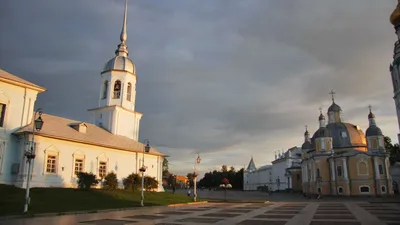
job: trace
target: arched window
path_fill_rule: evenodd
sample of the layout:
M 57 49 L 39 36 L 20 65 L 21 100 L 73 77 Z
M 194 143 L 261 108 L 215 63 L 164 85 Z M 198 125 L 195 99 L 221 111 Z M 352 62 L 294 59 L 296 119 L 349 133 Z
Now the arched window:
M 386 193 L 386 186 L 381 186 L 381 191 L 382 193 Z
M 342 187 L 338 187 L 338 194 L 342 194 L 343 192 L 343 188 Z
M 121 90 L 121 82 L 122 81 L 119 80 L 115 81 L 114 85 L 114 89 L 113 98 L 116 99 L 120 98 Z
M 357 165 L 358 175 L 367 175 L 369 174 L 367 162 L 366 162 L 363 160 L 362 160 L 358 162 Z
M 106 99 L 107 98 L 108 86 L 108 81 L 106 80 L 103 85 L 103 92 L 102 99 Z
M 370 191 L 370 187 L 368 186 L 361 186 L 360 189 L 360 193 L 369 193 Z
M 132 86 L 130 82 L 129 81 L 127 88 L 127 101 L 131 101 Z
M 316 173 L 317 173 L 317 177 L 320 177 L 320 172 L 319 168 L 317 168 Z

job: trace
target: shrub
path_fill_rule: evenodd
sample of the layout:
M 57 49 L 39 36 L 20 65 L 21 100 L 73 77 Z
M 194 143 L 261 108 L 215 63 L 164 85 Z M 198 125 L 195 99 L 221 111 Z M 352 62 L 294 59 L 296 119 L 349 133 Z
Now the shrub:
M 91 173 L 79 172 L 78 174 L 77 172 L 78 182 L 77 180 L 78 186 L 78 188 L 83 189 L 89 189 L 93 186 L 98 184 L 99 181 L 96 179 L 96 175 L 95 175 Z
M 126 190 L 134 190 L 134 191 L 139 189 L 141 185 L 141 181 L 139 175 L 134 173 L 132 173 L 127 177 L 123 179 L 123 183 L 125 191 Z
M 112 173 L 109 173 L 105 176 L 103 185 L 103 189 L 112 190 L 114 190 L 118 188 L 118 181 L 117 176 L 114 172 L 110 172 Z
M 158 184 L 157 180 L 153 177 L 145 176 L 144 179 L 144 186 L 145 190 L 149 191 L 150 190 L 158 188 Z

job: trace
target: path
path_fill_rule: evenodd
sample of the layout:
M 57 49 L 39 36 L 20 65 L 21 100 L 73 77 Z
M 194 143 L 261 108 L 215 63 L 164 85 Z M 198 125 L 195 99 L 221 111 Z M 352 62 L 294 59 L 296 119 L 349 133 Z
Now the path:
M 101 213 L 34 218 L 0 221 L 0 225 L 53 225 L 106 225 L 155 224 L 160 225 L 201 224 L 230 225 L 234 224 L 243 225 L 259 225 L 263 224 L 274 225 L 385 225 L 400 224 L 400 205 L 391 203 L 342 202 L 276 202 L 274 203 L 219 203 L 196 205 L 190 205 L 179 207 L 164 207 L 142 208 L 134 210 Z

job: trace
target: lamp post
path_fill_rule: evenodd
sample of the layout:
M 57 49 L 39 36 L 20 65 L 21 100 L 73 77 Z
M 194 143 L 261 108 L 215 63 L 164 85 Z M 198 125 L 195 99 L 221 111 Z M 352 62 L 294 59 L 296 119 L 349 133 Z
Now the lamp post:
M 280 180 L 279 175 L 277 179 L 276 179 L 278 191 L 279 193 L 280 187 Z
M 318 192 L 318 197 L 317 198 L 319 199 L 321 195 L 322 189 L 321 191 L 322 187 L 322 178 L 323 177 L 319 176 L 315 178 L 317 178 L 317 186 L 318 184 L 317 188 Z
M 196 164 L 199 164 L 201 161 L 201 159 L 198 153 L 196 160 L 195 160 L 194 175 L 193 173 L 194 181 L 194 200 L 196 203 L 197 199 L 197 178 L 198 174 L 196 172 Z
M 149 140 L 147 139 L 144 141 L 146 144 L 143 150 L 142 161 L 142 165 L 140 169 L 139 170 L 142 174 L 141 192 L 141 206 L 144 206 L 144 174 L 146 170 L 146 167 L 144 165 L 144 156 L 145 152 L 148 153 L 149 153 L 150 149 Z
M 37 109 L 32 119 L 32 138 L 30 150 L 26 151 L 25 152 L 24 154 L 27 159 L 28 169 L 27 179 L 26 186 L 26 192 L 24 209 L 24 213 L 28 213 L 28 206 L 30 202 L 30 198 L 29 193 L 30 189 L 31 169 L 31 163 L 33 159 L 34 161 L 35 155 L 35 145 L 34 138 L 35 130 L 39 132 L 42 128 L 44 122 L 43 121 L 41 117 L 42 113 L 42 109 L 40 108 L 38 109 Z M 38 113 L 39 117 L 35 120 L 35 119 Z

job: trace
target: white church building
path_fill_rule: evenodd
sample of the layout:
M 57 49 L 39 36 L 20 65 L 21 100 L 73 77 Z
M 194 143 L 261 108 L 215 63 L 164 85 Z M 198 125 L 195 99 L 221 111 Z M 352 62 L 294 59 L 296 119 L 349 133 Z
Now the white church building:
M 46 90 L 46 89 L 0 69 L 0 183 L 14 185 L 22 188 L 26 187 L 27 179 L 31 179 L 29 184 L 34 187 L 76 187 L 77 183 L 76 172 L 91 172 L 98 177 L 103 177 L 110 172 L 115 172 L 122 188 L 122 179 L 133 173 L 140 173 L 139 170 L 142 165 L 142 158 L 145 145 L 138 141 L 140 120 L 143 114 L 135 111 L 136 87 L 137 76 L 134 63 L 128 58 L 126 23 L 127 7 L 125 7 L 123 27 L 120 38 L 121 42 L 115 52 L 115 56 L 106 63 L 101 73 L 102 84 L 99 91 L 98 107 L 89 110 L 92 114 L 93 119 L 92 123 L 77 121 L 43 113 L 41 117 L 44 122 L 42 129 L 34 133 L 35 143 L 32 143 L 33 123 L 35 111 L 35 102 L 38 95 Z M 152 147 L 149 153 L 144 154 L 144 165 L 147 169 L 145 175 L 155 178 L 159 184 L 158 191 L 163 191 L 162 184 L 162 166 L 164 155 Z M 30 178 L 27 177 L 28 171 L 28 164 L 24 153 L 30 149 L 33 144 L 35 148 L 35 158 L 32 164 L 32 173 Z
M 248 191 L 253 191 L 262 189 L 264 187 L 268 187 L 269 190 L 274 191 L 282 190 L 293 189 L 293 183 L 295 183 L 299 177 L 295 176 L 296 181 L 293 182 L 293 177 L 291 173 L 292 169 L 296 168 L 300 165 L 301 159 L 300 154 L 302 149 L 297 147 L 292 147 L 286 151 L 282 151 L 275 154 L 275 160 L 272 161 L 272 165 L 265 165 L 257 168 L 253 159 L 251 159 L 247 167 L 244 172 L 243 181 L 243 190 Z

